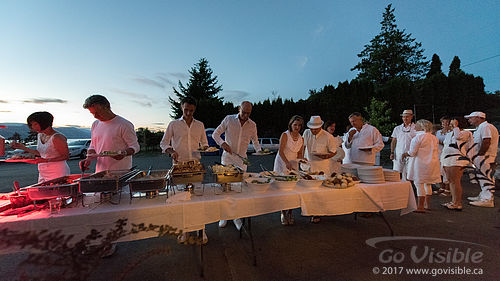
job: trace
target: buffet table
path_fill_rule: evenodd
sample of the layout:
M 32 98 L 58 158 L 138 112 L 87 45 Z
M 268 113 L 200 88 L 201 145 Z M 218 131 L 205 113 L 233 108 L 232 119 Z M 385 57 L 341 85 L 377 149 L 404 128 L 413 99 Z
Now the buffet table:
M 38 211 L 21 217 L 13 216 L 0 216 L 0 228 L 20 231 L 49 229 L 54 230 L 60 230 L 65 234 L 72 234 L 75 241 L 84 237 L 93 229 L 105 231 L 113 228 L 116 221 L 123 218 L 128 219 L 128 228 L 133 223 L 139 223 L 161 225 L 167 224 L 185 231 L 192 231 L 202 229 L 204 225 L 219 221 L 244 217 L 251 217 L 275 212 L 286 209 L 302 208 L 302 215 L 306 216 L 319 215 L 337 215 L 361 212 L 381 212 L 389 210 L 402 210 L 402 215 L 415 210 L 416 206 L 413 190 L 409 182 L 389 182 L 382 184 L 359 184 L 346 189 L 334 189 L 323 187 L 311 189 L 298 186 L 288 191 L 271 189 L 263 193 L 255 193 L 243 187 L 242 192 L 230 191 L 217 196 L 212 185 L 206 185 L 203 196 L 197 196 L 184 192 L 178 192 L 168 198 L 161 196 L 153 199 L 139 198 L 134 198 L 131 203 L 123 198 L 127 198 L 129 194 L 122 194 L 122 200 L 118 206 L 107 203 L 99 204 L 92 204 L 88 207 L 78 206 L 71 208 L 62 208 L 59 213 L 51 214 L 49 210 Z M 142 232 L 124 237 L 121 241 L 128 241 L 154 237 L 156 233 L 150 232 Z

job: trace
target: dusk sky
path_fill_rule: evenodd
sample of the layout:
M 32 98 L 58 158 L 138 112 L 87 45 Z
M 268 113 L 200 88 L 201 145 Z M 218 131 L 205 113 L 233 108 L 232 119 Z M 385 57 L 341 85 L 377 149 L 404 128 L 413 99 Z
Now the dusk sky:
M 189 69 L 201 58 L 206 57 L 223 90 L 221 96 L 227 101 L 238 103 L 243 100 L 260 101 L 271 97 L 273 92 L 284 98 L 307 99 L 309 90 L 355 78 L 357 73 L 350 70 L 359 60 L 357 55 L 380 30 L 382 15 L 387 4 L 392 3 L 399 28 L 404 29 L 422 44 L 428 59 L 436 52 L 443 62 L 442 70 L 447 75 L 449 64 L 455 55 L 460 57 L 464 72 L 483 77 L 486 91 L 500 90 L 500 1 L 435 1 L 259 1 L 28 1 L 1 1 L 0 20 L 2 39 L 0 46 L 0 122 L 24 122 L 29 114 L 36 111 L 50 111 L 55 117 L 55 126 L 75 125 L 89 127 L 94 120 L 91 114 L 81 107 L 85 98 L 94 93 L 104 94 L 110 101 L 114 112 L 132 121 L 136 127 L 165 128 L 169 121 L 170 106 L 167 99 L 179 81 L 187 82 Z

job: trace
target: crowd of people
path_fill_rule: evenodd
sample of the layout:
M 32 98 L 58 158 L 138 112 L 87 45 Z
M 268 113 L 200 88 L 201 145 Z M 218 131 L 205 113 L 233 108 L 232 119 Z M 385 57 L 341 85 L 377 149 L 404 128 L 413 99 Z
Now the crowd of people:
M 418 200 L 417 213 L 429 210 L 433 184 L 439 184 L 440 188 L 434 193 L 451 194 L 451 201 L 442 206 L 452 210 L 462 210 L 462 193 L 461 180 L 465 167 L 475 168 L 470 178 L 479 183 L 482 192 L 476 197 L 469 197 L 473 206 L 494 207 L 491 188 L 494 184 L 495 161 L 498 144 L 498 130 L 486 121 L 486 115 L 480 111 L 464 116 L 441 118 L 442 129 L 433 133 L 433 123 L 423 119 L 413 122 L 413 110 L 404 110 L 401 116 L 403 123 L 393 129 L 390 158 L 393 162 L 393 169 L 401 173 L 401 178 L 412 182 L 416 188 Z M 341 164 L 375 165 L 377 153 L 384 148 L 383 138 L 378 129 L 365 122 L 360 112 L 353 112 L 348 118 L 350 126 L 344 136 L 334 136 L 335 123 L 331 121 L 324 122 L 320 116 L 311 116 L 307 124 L 303 117 L 296 115 L 290 118 L 287 130 L 281 134 L 279 150 L 274 161 L 274 172 L 285 174 L 298 170 L 301 162 L 306 164 L 308 172 L 329 174 L 341 172 Z M 79 163 L 83 172 L 96 160 L 96 171 L 130 169 L 132 165 L 132 156 L 140 150 L 133 123 L 112 112 L 109 101 L 103 95 L 92 95 L 86 99 L 83 106 L 96 118 L 91 128 L 91 143 L 86 158 Z M 53 116 L 47 112 L 37 112 L 30 115 L 27 120 L 28 126 L 38 133 L 36 151 L 14 141 L 10 146 L 25 150 L 38 156 L 39 182 L 70 174 L 66 161 L 69 155 L 65 137 L 52 128 Z M 213 139 L 223 150 L 221 161 L 223 165 L 234 165 L 246 172 L 247 149 L 251 141 L 256 152 L 261 152 L 256 123 L 250 119 L 252 103 L 245 101 L 240 104 L 237 114 L 226 116 L 212 134 Z M 174 162 L 197 161 L 201 159 L 200 149 L 209 147 L 203 122 L 194 119 L 197 103 L 195 99 L 187 97 L 180 101 L 183 116 L 169 123 L 160 144 L 163 153 L 170 155 Z M 282 210 L 281 221 L 284 226 L 294 224 L 293 210 Z M 94 157 L 105 151 L 115 153 L 110 157 Z M 238 230 L 243 226 L 240 218 L 232 221 Z M 476 128 L 474 134 L 467 130 L 467 121 Z M 311 222 L 318 223 L 321 217 L 312 217 Z M 225 227 L 228 221 L 219 221 L 219 227 Z M 207 243 L 208 239 L 203 230 L 203 241 Z M 184 235 L 180 240 L 186 240 Z

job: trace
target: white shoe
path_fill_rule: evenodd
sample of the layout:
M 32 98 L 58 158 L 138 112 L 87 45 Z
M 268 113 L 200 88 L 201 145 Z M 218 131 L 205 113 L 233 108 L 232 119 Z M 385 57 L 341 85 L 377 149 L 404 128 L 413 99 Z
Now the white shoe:
M 208 237 L 207 237 L 205 229 L 203 229 L 202 232 L 202 244 L 204 245 L 208 243 Z M 199 237 L 199 232 L 198 235 Z
M 179 243 L 181 243 L 182 244 L 186 242 L 188 238 L 187 233 L 185 232 L 183 233 L 177 237 L 178 244 Z
M 234 224 L 238 231 L 241 230 L 243 224 L 241 220 L 242 219 L 237 219 L 233 220 Z
M 469 204 L 480 207 L 488 207 L 492 208 L 494 207 L 494 203 L 493 200 L 483 200 L 479 201 L 475 201 L 469 202 Z
M 468 200 L 473 201 L 480 201 L 481 200 L 480 196 L 475 196 L 477 197 L 467 197 Z
M 227 223 L 227 220 L 220 220 L 219 223 L 219 227 L 222 228 L 226 227 Z
M 110 247 L 110 248 L 107 249 L 102 253 L 101 258 L 104 258 L 112 256 L 116 251 L 116 243 L 112 243 Z

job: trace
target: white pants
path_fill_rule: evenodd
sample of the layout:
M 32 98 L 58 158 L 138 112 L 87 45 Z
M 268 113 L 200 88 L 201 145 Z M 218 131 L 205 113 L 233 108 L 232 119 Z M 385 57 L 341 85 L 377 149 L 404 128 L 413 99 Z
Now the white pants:
M 492 192 L 490 189 L 495 187 L 495 176 L 494 178 L 495 171 L 492 167 L 491 162 L 487 162 L 484 156 L 476 156 L 474 159 L 474 165 L 479 169 L 481 173 L 476 171 L 475 175 L 473 179 L 479 182 L 480 188 L 481 186 L 481 191 L 479 195 L 480 200 L 492 200 L 493 198 Z
M 419 197 L 428 195 L 432 195 L 432 186 L 431 184 L 423 183 L 415 183 L 416 188 L 417 192 L 417 196 Z

